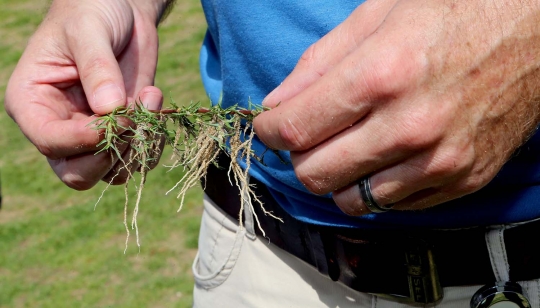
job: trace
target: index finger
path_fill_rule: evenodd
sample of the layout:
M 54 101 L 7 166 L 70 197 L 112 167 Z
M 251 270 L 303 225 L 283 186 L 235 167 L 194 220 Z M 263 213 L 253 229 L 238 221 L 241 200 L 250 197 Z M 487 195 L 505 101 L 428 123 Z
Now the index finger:
M 90 112 L 86 110 L 78 110 L 71 104 L 63 104 L 61 100 L 56 101 L 55 99 L 66 95 L 66 94 L 50 85 L 39 85 L 32 91 L 40 95 L 26 96 L 20 98 L 31 100 L 31 103 L 25 104 L 24 108 L 19 108 L 12 115 L 24 134 L 38 149 L 41 153 L 51 159 L 57 159 L 92 152 L 96 152 L 98 143 L 104 138 L 102 131 L 97 130 L 95 124 L 91 124 L 98 119 Z M 122 133 L 129 124 L 129 122 L 123 119 L 118 119 L 119 123 L 117 130 L 118 134 Z
M 383 110 L 386 102 L 391 101 L 400 96 L 410 87 L 415 87 L 414 81 L 422 66 L 417 62 L 423 60 L 414 53 L 414 49 L 404 43 L 399 47 L 394 46 L 394 42 L 398 41 L 400 33 L 385 31 L 381 29 L 364 41 L 362 45 L 352 53 L 343 58 L 341 62 L 311 85 L 293 97 L 271 110 L 263 113 L 255 118 L 254 125 L 257 135 L 268 146 L 275 149 L 294 151 L 308 150 L 356 123 L 374 109 Z

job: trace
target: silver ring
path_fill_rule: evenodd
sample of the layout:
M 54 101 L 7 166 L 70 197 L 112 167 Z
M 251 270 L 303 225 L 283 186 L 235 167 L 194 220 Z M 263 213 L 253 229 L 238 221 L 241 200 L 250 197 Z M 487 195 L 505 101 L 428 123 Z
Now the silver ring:
M 372 194 L 371 189 L 370 179 L 369 177 L 365 177 L 358 181 L 358 184 L 361 196 L 364 203 L 369 210 L 374 213 L 381 213 L 386 212 L 391 209 L 392 205 L 385 207 L 380 206 L 375 200 Z

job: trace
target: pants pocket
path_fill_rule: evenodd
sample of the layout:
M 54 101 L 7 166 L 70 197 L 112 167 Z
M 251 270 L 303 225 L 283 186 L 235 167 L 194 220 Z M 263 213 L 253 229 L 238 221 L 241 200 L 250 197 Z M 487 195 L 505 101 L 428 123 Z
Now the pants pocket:
M 193 263 L 192 267 L 195 283 L 200 287 L 206 289 L 211 289 L 217 287 L 227 280 L 235 265 L 241 250 L 246 233 L 245 228 L 239 228 L 237 224 L 219 210 L 206 195 L 204 198 L 204 209 L 199 237 L 199 243 L 198 252 Z

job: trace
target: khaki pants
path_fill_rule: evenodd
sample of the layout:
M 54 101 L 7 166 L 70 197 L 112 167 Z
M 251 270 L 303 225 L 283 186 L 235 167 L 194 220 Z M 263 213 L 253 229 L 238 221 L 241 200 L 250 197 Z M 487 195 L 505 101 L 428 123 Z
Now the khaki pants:
M 311 308 L 324 307 L 370 307 L 374 308 L 393 307 L 413 307 L 391 301 L 369 294 L 357 292 L 322 275 L 314 268 L 263 239 L 253 235 L 253 225 L 248 222 L 245 228 L 240 229 L 236 221 L 223 213 L 206 195 L 199 240 L 199 251 L 193 265 L 193 271 L 196 283 L 194 290 L 194 307 L 203 308 L 211 308 L 274 307 L 278 308 L 293 307 L 307 307 Z M 503 233 L 495 229 L 486 235 L 494 270 L 502 281 L 508 277 L 508 267 L 505 261 L 505 252 L 498 237 Z M 471 297 L 481 286 L 444 288 L 444 300 L 435 307 L 468 308 Z M 540 280 L 520 282 L 526 296 L 533 307 L 540 307 Z

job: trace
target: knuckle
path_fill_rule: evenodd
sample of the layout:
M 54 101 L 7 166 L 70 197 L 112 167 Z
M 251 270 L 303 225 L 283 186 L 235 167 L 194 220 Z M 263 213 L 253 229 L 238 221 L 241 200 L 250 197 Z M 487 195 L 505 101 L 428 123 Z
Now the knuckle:
M 479 190 L 485 186 L 494 178 L 495 174 L 487 173 L 483 170 L 474 172 L 476 171 L 471 166 L 470 170 L 459 183 L 459 185 L 456 185 L 458 192 L 462 195 L 470 194 Z
M 429 127 L 423 126 L 419 121 L 411 120 L 401 126 L 393 141 L 396 148 L 408 150 L 415 151 L 427 148 L 436 143 L 440 138 L 434 131 L 429 129 Z
M 475 192 L 479 190 L 483 187 L 489 183 L 489 179 L 482 176 L 478 176 L 474 175 L 475 176 L 469 176 L 464 179 L 460 181 L 455 182 L 451 185 L 446 185 L 441 191 L 447 195 L 452 196 L 452 199 L 462 197 Z
M 286 118 L 279 124 L 278 129 L 279 138 L 280 138 L 286 148 L 287 149 L 293 151 L 305 150 L 313 146 L 313 140 L 309 134 L 306 130 L 307 126 L 303 124 L 301 119 L 296 115 L 291 116 L 293 117 Z
M 304 171 L 299 170 L 296 173 L 298 180 L 303 184 L 306 189 L 313 193 L 317 194 L 321 194 L 322 192 L 320 185 L 320 181 L 316 179 L 310 174 Z
M 394 52 L 385 52 L 389 56 L 373 59 L 369 66 L 370 72 L 363 74 L 368 88 L 377 90 L 377 92 L 384 93 L 394 93 L 399 92 L 402 81 L 402 76 L 403 74 L 402 69 L 403 63 L 400 63 L 402 59 L 398 59 L 399 56 Z
M 369 69 L 364 74 L 364 79 L 368 88 L 373 89 L 373 91 L 382 95 L 397 95 L 416 85 L 417 81 L 421 80 L 422 72 L 426 71 L 426 65 L 420 56 L 410 52 L 408 48 L 399 48 L 379 46 L 375 52 L 381 56 L 371 58 L 365 67 Z
M 314 194 L 319 195 L 323 195 L 330 192 L 326 189 L 325 189 L 320 181 L 311 177 L 303 177 L 299 179 L 302 184 L 306 187 L 306 189 Z
M 373 89 L 377 89 L 377 92 L 388 93 L 392 93 L 397 92 L 397 87 L 399 79 L 398 73 L 399 71 L 394 64 L 390 63 L 388 59 L 384 60 L 378 60 L 378 62 L 374 64 L 374 69 L 372 73 L 368 76 L 371 78 L 366 78 L 368 88 Z
M 317 46 L 316 44 L 312 44 L 307 48 L 301 56 L 298 62 L 298 66 L 305 67 L 309 67 L 315 62 L 316 56 L 316 50 Z
M 50 159 L 55 160 L 61 158 L 56 155 L 53 150 L 45 143 L 40 142 L 36 142 L 35 145 L 39 152 L 44 156 Z
M 92 56 L 91 58 L 86 60 L 86 62 L 82 65 L 82 69 L 80 70 L 79 71 L 81 79 L 83 80 L 87 79 L 93 75 L 100 72 L 105 72 L 110 65 L 108 61 L 104 58 L 97 56 Z
M 340 201 L 338 198 L 334 198 L 334 200 L 339 209 L 345 214 L 349 216 L 359 216 L 366 213 L 363 211 L 363 207 L 361 205 L 359 200 L 354 201 L 350 200 L 347 202 Z
M 469 194 L 477 191 L 486 185 L 489 181 L 489 180 L 482 176 L 470 176 L 460 185 L 459 190 L 463 196 L 464 195 Z
M 439 177 L 456 178 L 462 177 L 470 173 L 473 167 L 474 162 L 473 151 L 456 147 L 447 147 L 436 155 L 432 160 L 428 168 L 428 173 Z
M 445 118 L 437 115 L 437 113 L 432 106 L 421 105 L 414 108 L 408 108 L 407 111 L 402 114 L 397 122 L 397 127 L 400 128 L 394 131 L 398 132 L 394 136 L 394 145 L 399 148 L 414 151 L 427 148 L 433 146 L 441 141 L 444 137 L 446 124 L 445 123 Z
M 90 182 L 82 178 L 78 175 L 77 175 L 69 173 L 61 176 L 60 178 L 65 185 L 73 189 L 78 191 L 82 191 L 87 190 L 91 188 L 96 184 L 92 182 Z
M 338 190 L 333 193 L 332 197 L 337 206 L 341 211 L 347 215 L 352 216 L 359 216 L 365 214 L 369 212 L 363 204 L 361 197 L 357 195 L 354 191 L 357 187 L 350 187 Z
M 320 62 L 320 51 L 319 53 L 320 46 L 320 42 L 310 45 L 298 60 L 297 68 L 302 69 L 311 69 L 320 76 L 324 75 L 324 71 L 319 70 L 320 65 L 316 65 Z
M 320 177 L 321 171 L 314 169 L 311 165 L 307 164 L 303 164 L 295 168 L 295 172 L 298 179 L 304 186 L 308 190 L 313 193 L 318 195 L 322 195 L 330 192 L 331 190 L 327 187 L 330 179 L 325 179 Z
M 392 183 L 395 184 L 391 187 L 390 187 L 383 185 L 378 186 L 377 188 L 373 188 L 372 193 L 373 196 L 379 205 L 384 206 L 391 204 L 395 202 L 395 195 L 400 191 L 405 188 L 406 184 L 404 183 Z

